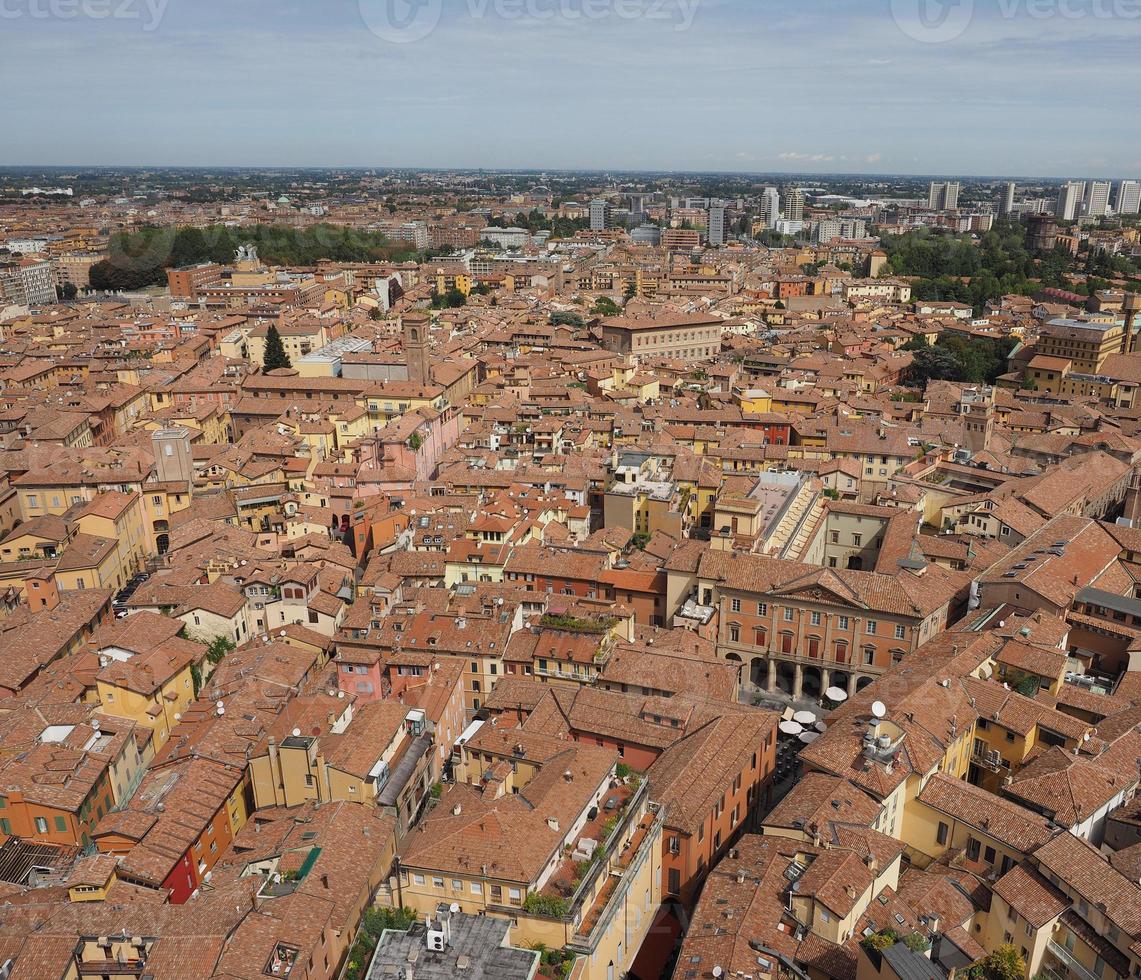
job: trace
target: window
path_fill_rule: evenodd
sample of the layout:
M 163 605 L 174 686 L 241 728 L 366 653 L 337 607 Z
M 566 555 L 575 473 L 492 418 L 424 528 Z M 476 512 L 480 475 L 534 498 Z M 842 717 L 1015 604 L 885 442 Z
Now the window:
M 838 616 L 838 628 L 845 630 L 849 628 L 849 616 Z
M 980 841 L 977 840 L 969 836 L 966 850 L 967 856 L 970 860 L 975 861 L 979 859 L 981 847 Z
M 784 620 L 789 622 L 793 621 L 794 617 L 794 611 L 792 607 L 788 607 L 784 609 Z
M 425 882 L 425 876 L 421 874 L 414 873 L 412 876 L 413 883 L 419 885 L 423 885 Z
M 46 818 L 40 817 L 35 817 L 35 824 L 37 832 L 42 833 L 48 833 L 48 824 Z
M 489 886 L 490 894 L 490 898 L 491 902 L 502 903 L 502 887 L 499 885 L 493 884 Z
M 813 611 L 811 614 L 811 625 L 816 626 L 821 626 L 821 613 L 817 611 Z
M 668 885 L 667 889 L 670 894 L 680 894 L 680 873 L 679 869 L 671 868 L 668 873 Z
M 478 882 L 472 882 L 470 885 L 470 890 L 473 895 L 482 895 L 482 884 Z
M 944 822 L 940 821 L 937 830 L 937 843 L 942 846 L 946 845 L 949 838 L 949 826 Z
M 905 639 L 906 632 L 905 627 L 900 625 L 895 626 L 894 635 L 897 640 L 901 640 Z
M 867 635 L 876 635 L 878 627 L 877 621 L 873 620 L 868 620 L 866 624 L 866 631 Z
M 462 880 L 453 879 L 451 883 L 453 890 L 459 892 L 463 892 L 463 884 Z
M 738 598 L 733 598 L 730 603 L 732 612 L 741 612 L 741 600 Z
M 729 631 L 731 642 L 739 642 L 740 638 L 740 627 L 735 624 L 730 626 Z
M 757 616 L 766 616 L 768 611 L 767 608 L 767 604 L 763 602 L 757 602 Z
M 54 819 L 56 831 L 63 833 L 67 831 L 67 823 L 65 817 L 56 815 Z

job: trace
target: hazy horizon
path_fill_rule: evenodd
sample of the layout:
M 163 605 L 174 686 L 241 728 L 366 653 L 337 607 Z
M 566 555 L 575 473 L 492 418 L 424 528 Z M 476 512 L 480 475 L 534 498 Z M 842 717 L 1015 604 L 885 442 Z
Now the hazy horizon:
M 322 5 L 290 0 L 5 0 L 0 9 L 0 79 L 26 97 L 6 100 L 0 119 L 13 138 L 0 147 L 0 164 L 29 167 L 28 160 L 61 160 L 73 167 L 484 169 L 864 176 L 997 176 L 1003 172 L 1034 179 L 1141 174 L 1134 92 L 1141 90 L 1141 0 L 623 0 L 334 0 Z

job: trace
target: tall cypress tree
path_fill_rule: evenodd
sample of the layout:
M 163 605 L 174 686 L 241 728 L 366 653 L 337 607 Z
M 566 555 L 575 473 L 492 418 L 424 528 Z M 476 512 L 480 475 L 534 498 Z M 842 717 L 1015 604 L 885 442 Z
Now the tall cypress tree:
M 276 325 L 271 324 L 267 330 L 263 363 L 266 372 L 281 368 L 292 368 L 291 361 L 285 351 L 282 340 Z

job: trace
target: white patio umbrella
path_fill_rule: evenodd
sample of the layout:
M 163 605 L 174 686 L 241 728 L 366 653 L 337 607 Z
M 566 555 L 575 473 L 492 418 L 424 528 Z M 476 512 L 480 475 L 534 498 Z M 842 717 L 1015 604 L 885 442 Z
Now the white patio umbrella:
M 782 721 L 779 725 L 779 729 L 782 734 L 793 736 L 803 733 L 803 726 L 799 723 L 795 721 Z
M 793 720 L 803 725 L 811 725 L 815 723 L 817 719 L 816 715 L 812 711 L 802 710 L 796 712 Z
M 834 702 L 842 702 L 848 699 L 848 695 L 844 690 L 838 687 L 835 686 L 829 687 L 825 693 L 826 698 Z

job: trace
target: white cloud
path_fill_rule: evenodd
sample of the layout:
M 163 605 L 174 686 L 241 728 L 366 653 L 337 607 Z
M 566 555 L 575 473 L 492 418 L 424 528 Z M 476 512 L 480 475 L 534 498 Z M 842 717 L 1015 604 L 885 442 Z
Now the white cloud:
M 816 154 L 791 151 L 779 153 L 778 158 L 785 161 L 817 163 L 835 161 L 834 155 L 816 153 Z

